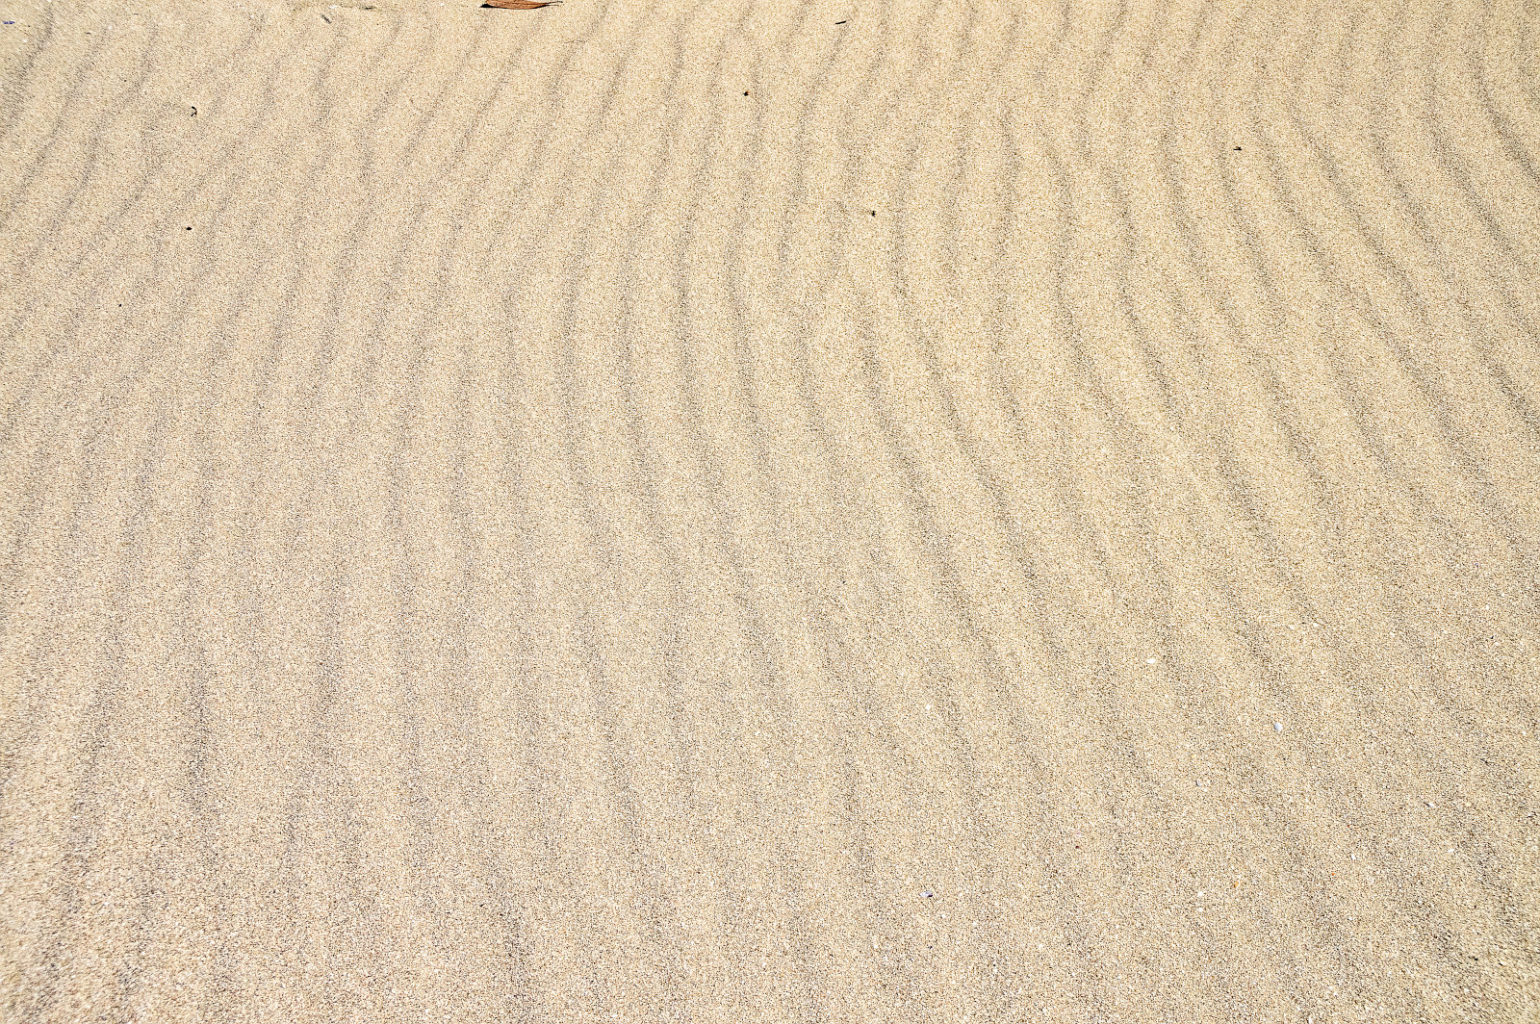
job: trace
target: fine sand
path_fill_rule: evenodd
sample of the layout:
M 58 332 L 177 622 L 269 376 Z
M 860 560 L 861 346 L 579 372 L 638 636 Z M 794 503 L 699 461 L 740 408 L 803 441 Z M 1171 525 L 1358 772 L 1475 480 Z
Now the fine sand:
M 0 0 L 0 1019 L 9 1022 L 630 1022 L 1537 1021 L 1540 1003 L 1540 9 L 1534 0 L 1358 2 L 890 0 L 574 0 L 536 12 L 478 10 L 476 1 Z

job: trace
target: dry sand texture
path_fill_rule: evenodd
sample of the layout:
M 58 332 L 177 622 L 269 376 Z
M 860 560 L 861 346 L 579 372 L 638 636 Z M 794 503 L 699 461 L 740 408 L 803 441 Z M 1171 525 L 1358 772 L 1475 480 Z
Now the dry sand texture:
M 7 1021 L 1534 1021 L 1540 1013 L 1540 590 L 1540 11 L 1534 3 L 1137 1 L 1063 6 L 978 0 L 575 0 L 538 12 L 481 12 L 470 3 L 0 2 L 0 296 L 0 1017 Z

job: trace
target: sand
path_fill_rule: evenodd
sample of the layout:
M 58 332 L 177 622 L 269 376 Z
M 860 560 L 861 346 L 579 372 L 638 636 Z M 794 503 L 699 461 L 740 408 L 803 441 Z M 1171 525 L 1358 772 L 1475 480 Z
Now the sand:
M 272 3 L 255 0 L 0 0 L 0 1020 L 20 1022 L 601 1021 L 1535 1021 L 1540 1001 L 1540 15 L 1535 3 L 846 0 L 644 3 L 574 0 L 539 11 L 482 11 L 472 2 Z

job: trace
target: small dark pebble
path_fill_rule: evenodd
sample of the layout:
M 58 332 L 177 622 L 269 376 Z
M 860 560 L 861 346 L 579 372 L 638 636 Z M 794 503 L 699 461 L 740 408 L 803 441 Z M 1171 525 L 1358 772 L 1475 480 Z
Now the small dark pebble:
M 189 231 L 193 230 L 191 226 L 186 226 L 184 230 Z
M 749 96 L 750 94 L 748 90 L 745 90 L 743 94 L 745 96 Z
M 1242 151 L 1242 147 L 1238 146 L 1236 146 L 1233 151 L 1238 151 L 1236 152 Z
M 871 216 L 875 217 L 877 215 L 875 210 L 871 210 L 873 211 L 870 211 Z

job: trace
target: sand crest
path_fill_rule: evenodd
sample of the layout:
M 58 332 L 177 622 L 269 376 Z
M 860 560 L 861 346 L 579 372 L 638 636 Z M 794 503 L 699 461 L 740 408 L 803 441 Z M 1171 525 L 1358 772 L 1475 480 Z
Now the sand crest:
M 0 1 L 0 1019 L 21 1022 L 139 1021 L 1534 1021 L 1540 990 L 1540 15 L 1535 3 L 838 0 L 650 3 L 580 0 L 532 11 L 482 10 L 477 2 Z

